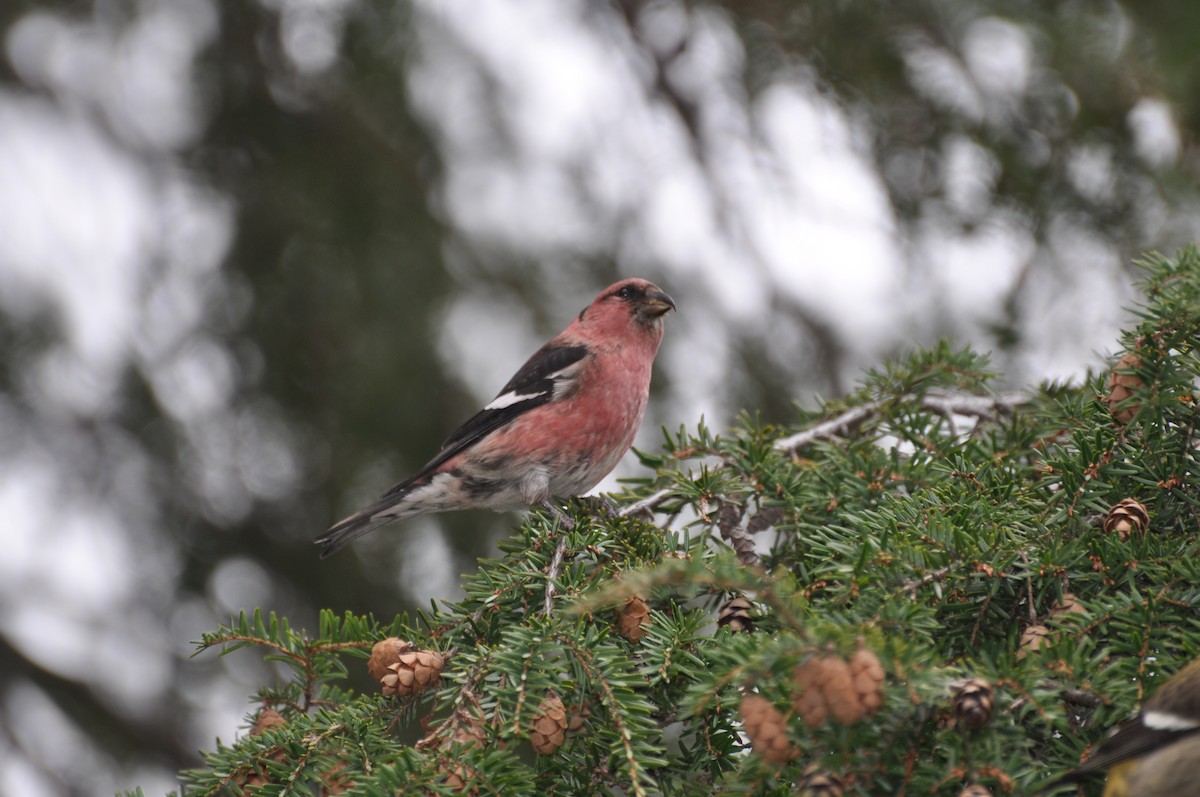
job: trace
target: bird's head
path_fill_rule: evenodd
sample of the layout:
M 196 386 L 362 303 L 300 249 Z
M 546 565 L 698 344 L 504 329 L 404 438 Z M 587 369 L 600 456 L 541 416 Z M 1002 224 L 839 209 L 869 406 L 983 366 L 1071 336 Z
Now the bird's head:
M 664 314 L 675 309 L 674 300 L 650 281 L 638 278 L 630 278 L 618 282 L 608 287 L 586 308 L 579 314 L 578 323 L 585 325 L 619 323 L 628 324 L 632 322 L 636 325 L 661 334 Z

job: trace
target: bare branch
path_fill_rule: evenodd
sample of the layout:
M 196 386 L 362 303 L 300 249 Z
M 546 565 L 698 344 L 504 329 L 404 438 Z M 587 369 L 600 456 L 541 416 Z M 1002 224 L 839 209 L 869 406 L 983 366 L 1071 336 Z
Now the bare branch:
M 1029 396 L 1015 392 L 992 396 L 981 396 L 970 394 L 950 394 L 932 393 L 921 398 L 921 407 L 948 418 L 958 415 L 992 419 L 1001 414 L 1011 414 L 1016 406 L 1029 402 Z M 803 431 L 777 441 L 773 444 L 776 450 L 790 452 L 797 450 L 819 439 L 828 439 L 840 436 L 880 410 L 883 405 L 882 401 L 874 401 L 846 411 L 835 417 Z
M 547 577 L 544 600 L 544 613 L 548 616 L 552 613 L 553 599 L 556 592 L 555 583 L 561 574 L 561 570 L 567 547 L 568 537 L 564 531 L 560 536 L 547 572 Z
M 909 593 L 914 597 L 921 587 L 933 582 L 942 580 L 945 576 L 953 570 L 954 565 L 949 565 L 927 573 L 919 579 L 912 579 L 905 582 L 901 585 L 901 590 Z
M 875 413 L 880 406 L 881 402 L 871 402 L 862 406 L 853 408 L 832 419 L 822 422 L 811 428 L 785 438 L 778 439 L 774 444 L 774 448 L 779 451 L 790 452 L 806 446 L 819 439 L 826 439 L 838 436 L 838 433 L 849 427 L 853 427 Z
M 664 488 L 643 499 L 622 508 L 618 510 L 616 514 L 620 517 L 627 517 L 636 515 L 644 512 L 650 514 L 667 498 L 673 494 L 672 490 Z
M 1087 708 L 1093 708 L 1100 705 L 1105 701 L 1097 695 L 1078 689 L 1066 689 L 1060 694 L 1063 701 L 1071 704 Z
M 923 407 L 949 418 L 953 415 L 973 416 L 992 420 L 999 414 L 1011 414 L 1016 407 L 1029 401 L 1030 397 L 1024 393 L 1011 392 L 994 396 L 980 396 L 969 394 L 942 394 L 936 393 L 925 396 L 922 401 Z

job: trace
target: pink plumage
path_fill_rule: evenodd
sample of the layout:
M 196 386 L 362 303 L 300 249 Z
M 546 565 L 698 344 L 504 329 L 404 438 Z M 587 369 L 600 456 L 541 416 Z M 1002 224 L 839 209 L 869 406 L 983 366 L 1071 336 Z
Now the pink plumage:
M 419 514 L 469 508 L 509 511 L 587 493 L 611 471 L 632 444 L 646 410 L 652 365 L 663 336 L 665 315 L 675 304 L 661 289 L 644 279 L 626 279 L 607 288 L 558 335 L 535 353 L 487 406 L 452 434 L 438 455 L 416 474 L 392 487 L 379 501 L 343 520 L 316 538 L 325 557 L 385 523 Z

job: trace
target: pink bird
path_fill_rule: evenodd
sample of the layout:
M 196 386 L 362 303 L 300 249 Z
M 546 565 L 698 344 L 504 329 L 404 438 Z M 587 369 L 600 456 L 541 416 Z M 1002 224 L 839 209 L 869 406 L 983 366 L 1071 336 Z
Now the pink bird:
M 384 524 L 420 514 L 471 508 L 510 511 L 586 493 L 610 473 L 632 444 L 647 406 L 652 365 L 664 334 L 664 315 L 675 307 L 673 300 L 653 283 L 633 277 L 609 286 L 558 335 L 535 353 L 486 407 L 451 434 L 439 454 L 415 475 L 393 486 L 375 503 L 341 521 L 315 539 L 325 557 Z

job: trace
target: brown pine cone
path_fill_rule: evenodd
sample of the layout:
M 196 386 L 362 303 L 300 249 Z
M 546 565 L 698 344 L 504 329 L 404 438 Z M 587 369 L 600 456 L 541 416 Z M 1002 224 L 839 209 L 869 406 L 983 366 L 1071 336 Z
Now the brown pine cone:
M 320 775 L 324 795 L 340 795 L 351 789 L 355 784 L 349 773 L 344 772 L 347 765 L 340 761 L 331 766 L 330 768 Z
M 541 702 L 538 709 L 538 713 L 533 719 L 530 730 L 530 740 L 534 749 L 540 754 L 547 755 L 552 754 L 564 743 L 567 726 L 567 713 L 563 702 L 557 697 L 548 697 Z
M 442 780 L 451 791 L 458 793 L 473 795 L 478 793 L 478 789 L 469 785 L 474 779 L 476 773 L 464 764 L 454 760 L 439 760 L 438 770 L 442 775 Z
M 1049 643 L 1050 629 L 1044 625 L 1037 624 L 1029 626 L 1024 630 L 1020 638 L 1018 650 L 1016 654 L 1017 661 L 1021 661 L 1028 655 L 1040 649 Z
M 823 686 L 825 679 L 824 662 L 822 658 L 814 656 L 797 666 L 793 672 L 793 682 L 796 689 L 793 699 L 793 708 L 809 728 L 816 729 L 822 725 L 830 713 L 830 707 L 824 695 Z
M 567 733 L 570 735 L 575 735 L 581 732 L 585 729 L 587 721 L 591 715 L 591 709 L 589 701 L 585 701 L 570 708 L 568 712 L 568 718 Z
M 748 693 L 743 696 L 739 706 L 745 732 L 751 743 L 752 750 L 768 762 L 774 764 L 782 764 L 794 759 L 798 752 L 787 736 L 786 723 L 781 713 L 765 698 L 756 694 Z
M 722 605 L 718 614 L 717 623 L 718 627 L 729 626 L 731 631 L 750 633 L 754 632 L 755 626 L 751 616 L 753 609 L 753 604 L 743 596 L 737 595 Z
M 481 722 L 473 721 L 468 722 L 461 722 L 456 726 L 452 735 L 452 739 L 455 743 L 468 746 L 482 746 L 487 740 L 487 733 Z
M 846 661 L 831 651 L 823 657 L 824 681 L 821 685 L 822 692 L 831 714 L 838 723 L 845 725 L 853 724 L 863 716 L 864 710 L 860 704 L 851 671 Z
M 885 672 L 877 656 L 865 645 L 865 641 L 861 637 L 858 641 L 858 648 L 848 662 L 859 704 L 865 717 L 872 715 L 882 707 L 884 698 L 882 688 L 885 677 Z
M 632 643 L 638 643 L 648 632 L 646 627 L 649 621 L 650 607 L 643 598 L 633 595 L 618 612 L 617 625 L 617 632 L 623 637 Z
M 956 692 L 953 699 L 953 709 L 958 724 L 965 728 L 972 729 L 980 728 L 988 723 L 992 717 L 995 705 L 993 689 L 990 683 L 980 678 L 970 678 L 955 683 Z
M 286 724 L 286 720 L 282 714 L 275 709 L 265 708 L 257 715 L 255 722 L 250 730 L 250 734 L 254 735 L 258 735 L 269 729 L 280 727 Z
M 442 655 L 434 651 L 419 650 L 401 653 L 398 661 L 388 666 L 389 672 L 381 679 L 382 691 L 385 696 L 397 695 L 403 698 L 418 694 L 430 685 L 437 682 L 444 664 Z
M 1143 385 L 1143 381 L 1136 372 L 1142 365 L 1140 358 L 1133 353 L 1125 353 L 1115 364 L 1107 382 L 1108 395 L 1105 400 L 1114 419 L 1121 424 L 1127 424 L 1137 413 L 1140 408 L 1140 401 L 1128 401 Z
M 863 717 L 867 710 L 860 699 L 849 664 L 834 653 L 831 646 L 825 656 L 815 656 L 797 666 L 793 672 L 793 681 L 798 691 L 793 699 L 793 705 L 796 711 L 810 728 L 818 728 L 830 714 L 840 724 L 852 724 Z
M 1087 615 L 1087 609 L 1072 592 L 1064 591 L 1061 598 L 1057 601 L 1051 609 L 1048 615 L 1047 621 L 1053 623 L 1061 622 L 1071 615 Z
M 378 642 L 373 646 L 371 654 L 367 664 L 368 670 L 373 679 L 382 683 L 384 676 L 388 674 L 390 666 L 400 661 L 400 655 L 412 649 L 412 644 L 399 638 L 391 637 Z
M 1103 531 L 1107 533 L 1117 533 L 1121 541 L 1127 541 L 1133 533 L 1143 534 L 1148 528 L 1149 518 L 1146 508 L 1133 498 L 1124 498 L 1111 508 L 1103 522 Z
M 844 784 L 839 777 L 810 767 L 798 783 L 800 797 L 841 797 L 844 793 Z
M 268 730 L 284 726 L 287 722 L 283 715 L 275 709 L 264 708 L 258 715 L 249 732 L 252 735 L 259 735 Z M 265 765 L 261 763 L 254 763 L 252 769 L 239 777 L 235 776 L 232 781 L 245 788 L 256 786 L 263 786 L 271 783 L 270 775 Z M 286 755 L 282 749 L 277 749 L 268 757 L 271 761 L 280 762 L 286 761 Z
M 979 784 L 971 784 L 966 787 L 959 793 L 959 797 L 993 797 L 991 791 L 985 787 Z

